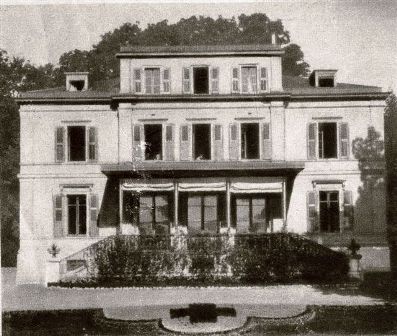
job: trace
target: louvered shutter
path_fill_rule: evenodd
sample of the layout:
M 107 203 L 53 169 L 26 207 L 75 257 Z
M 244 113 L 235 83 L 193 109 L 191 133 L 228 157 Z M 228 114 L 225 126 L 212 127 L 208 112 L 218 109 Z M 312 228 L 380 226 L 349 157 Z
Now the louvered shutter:
M 185 161 L 191 160 L 191 152 L 192 146 L 191 142 L 192 134 L 192 129 L 191 125 L 184 124 L 186 125 L 181 125 L 180 134 L 180 160 Z
M 348 230 L 352 230 L 354 222 L 354 209 L 353 202 L 352 191 L 348 190 L 345 190 L 343 196 L 344 200 L 343 207 L 343 217 L 341 216 L 343 219 L 343 224 L 342 228 L 344 231 Z
M 215 125 L 214 126 L 214 141 L 213 139 L 214 147 L 214 160 L 220 161 L 223 160 L 224 156 L 223 143 L 223 129 L 222 125 L 218 124 L 217 124 Z
M 229 125 L 229 159 L 232 160 L 239 160 L 239 156 L 240 132 L 240 125 L 237 123 L 233 123 Z
M 133 84 L 134 92 L 137 93 L 142 93 L 142 70 L 139 68 L 135 68 L 133 71 L 133 76 L 134 86 Z
M 317 124 L 315 123 L 309 123 L 307 129 L 307 158 L 310 160 L 315 160 L 317 157 L 316 153 L 317 143 Z
M 57 127 L 55 131 L 55 161 L 58 162 L 64 162 L 65 160 L 65 129 L 62 127 Z
M 60 194 L 53 196 L 53 210 L 54 214 L 53 223 L 53 234 L 54 238 L 60 238 L 64 236 L 63 219 L 63 196 Z
M 88 155 L 89 161 L 94 162 L 96 162 L 98 159 L 98 149 L 97 128 L 93 127 L 89 127 L 88 130 Z
M 170 75 L 170 68 L 165 68 L 164 70 L 163 68 L 162 79 L 163 89 L 163 93 L 170 93 L 170 80 L 171 82 Z
M 215 94 L 219 93 L 219 68 L 217 67 L 213 67 L 211 70 L 211 90 L 213 94 Z
M 175 130 L 175 126 L 172 124 L 166 124 L 165 127 L 165 160 L 170 161 L 174 161 L 175 157 Z
M 341 123 L 339 126 L 340 147 L 340 158 L 342 158 L 347 159 L 349 156 L 349 133 L 348 124 L 346 123 Z
M 308 232 L 318 232 L 319 230 L 318 223 L 317 202 L 317 195 L 315 191 L 309 191 L 307 194 L 307 209 L 308 229 L 307 227 Z
M 262 145 L 262 159 L 267 160 L 271 159 L 272 155 L 271 137 L 270 130 L 270 123 L 263 123 L 262 126 L 262 136 L 263 140 Z
M 144 129 L 142 124 L 133 124 L 132 127 L 132 149 L 133 147 L 132 154 L 133 160 L 143 160 L 144 158 L 144 148 L 145 150 L 144 141 Z
M 239 85 L 239 69 L 238 67 L 234 67 L 233 69 L 232 67 L 232 93 L 238 93 L 240 92 Z
M 183 93 L 191 93 L 191 80 L 190 69 L 189 67 L 185 67 L 184 66 L 182 75 L 183 83 Z
M 90 220 L 89 235 L 92 237 L 96 237 L 99 235 L 99 231 L 97 219 L 98 219 L 98 198 L 96 194 L 91 194 L 90 197 Z
M 260 91 L 262 92 L 266 92 L 267 90 L 267 68 L 261 67 L 260 70 Z

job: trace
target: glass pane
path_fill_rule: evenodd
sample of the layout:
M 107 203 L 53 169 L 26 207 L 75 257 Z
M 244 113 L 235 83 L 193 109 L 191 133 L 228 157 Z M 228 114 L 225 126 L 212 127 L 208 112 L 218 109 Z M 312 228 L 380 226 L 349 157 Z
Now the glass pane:
M 69 204 L 68 209 L 68 233 L 71 234 L 76 234 L 76 215 L 77 217 L 76 210 L 76 206 L 73 204 Z
M 217 196 L 215 195 L 213 196 L 205 196 L 204 199 L 204 229 L 212 232 L 216 232 L 217 230 Z
M 80 196 L 79 197 L 79 234 L 86 234 L 86 223 L 87 215 L 86 196 L 84 195 Z
M 139 213 L 140 223 L 151 223 L 152 221 L 153 197 L 149 196 L 141 196 L 140 198 L 140 202 Z
M 245 198 L 237 198 L 236 201 L 236 227 L 238 232 L 249 232 L 249 224 L 250 220 L 249 217 L 250 213 L 249 208 L 249 199 Z
M 136 215 L 138 209 L 136 209 L 136 205 L 134 201 L 134 195 L 129 191 L 124 191 L 123 194 L 123 210 L 122 214 L 123 216 L 122 221 L 126 223 L 133 223 L 134 221 L 134 215 Z
M 169 219 L 169 213 L 168 198 L 169 197 L 160 195 L 155 197 L 155 206 L 156 206 L 155 210 L 155 214 L 156 222 L 167 222 Z
M 201 196 L 189 196 L 188 201 L 188 225 L 189 231 L 193 233 L 201 231 L 201 224 L 202 220 L 201 211 Z

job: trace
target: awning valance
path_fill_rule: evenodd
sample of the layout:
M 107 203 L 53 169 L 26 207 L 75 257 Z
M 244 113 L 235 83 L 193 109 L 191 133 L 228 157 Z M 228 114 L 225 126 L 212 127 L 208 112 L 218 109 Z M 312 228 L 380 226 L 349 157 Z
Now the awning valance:
M 231 183 L 230 190 L 230 192 L 235 193 L 281 193 L 283 189 L 282 182 L 268 182 L 264 183 L 234 182 L 235 183 Z
M 170 191 L 174 190 L 174 184 L 172 183 L 157 183 L 153 184 L 147 183 L 138 183 L 124 182 L 122 185 L 122 189 L 125 190 L 129 190 L 138 192 L 145 191 Z
M 226 182 L 216 182 L 212 183 L 179 183 L 178 186 L 178 190 L 182 192 L 185 191 L 193 192 L 208 191 L 226 191 Z

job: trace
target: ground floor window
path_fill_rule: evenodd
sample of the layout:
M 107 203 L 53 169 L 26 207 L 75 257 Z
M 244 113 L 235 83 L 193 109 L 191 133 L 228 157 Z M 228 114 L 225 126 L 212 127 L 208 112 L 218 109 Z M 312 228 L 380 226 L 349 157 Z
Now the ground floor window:
M 340 232 L 340 223 L 339 191 L 319 191 L 319 206 L 320 214 L 319 218 L 320 222 L 320 232 Z
M 86 195 L 67 195 L 68 220 L 68 235 L 85 235 L 87 232 L 87 199 Z

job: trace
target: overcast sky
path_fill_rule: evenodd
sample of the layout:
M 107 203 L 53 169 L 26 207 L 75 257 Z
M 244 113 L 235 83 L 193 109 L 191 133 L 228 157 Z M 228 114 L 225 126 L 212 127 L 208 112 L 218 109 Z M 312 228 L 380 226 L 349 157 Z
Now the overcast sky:
M 0 48 L 5 49 L 11 56 L 23 56 L 35 64 L 56 63 L 62 53 L 74 49 L 88 49 L 100 40 L 101 35 L 118 27 L 126 22 L 140 22 L 141 27 L 166 19 L 171 23 L 195 15 L 211 16 L 215 18 L 220 15 L 227 18 L 236 17 L 243 13 L 247 15 L 258 12 L 266 13 L 271 19 L 281 19 L 291 36 L 291 40 L 301 46 L 306 60 L 313 68 L 338 68 L 338 79 L 342 82 L 376 85 L 397 91 L 397 0 L 298 1 L 282 0 L 255 2 L 211 2 L 203 3 L 195 2 L 159 3 L 127 2 L 94 4 L 88 0 L 83 4 L 79 1 L 60 4 L 53 1 L 44 5 L 32 4 L 27 5 L 25 0 L 15 0 L 11 3 L 25 3 L 17 6 L 6 5 L 9 0 L 2 0 L 0 8 Z

